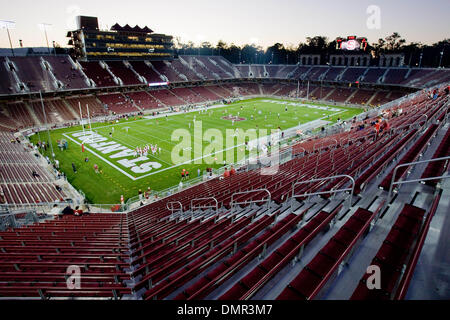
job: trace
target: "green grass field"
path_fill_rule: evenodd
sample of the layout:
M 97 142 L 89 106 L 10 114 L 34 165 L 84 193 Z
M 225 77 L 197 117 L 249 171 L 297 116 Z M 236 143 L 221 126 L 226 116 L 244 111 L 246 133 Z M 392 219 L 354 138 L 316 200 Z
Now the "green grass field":
M 279 127 L 284 130 L 319 119 L 334 122 L 339 118 L 349 119 L 363 111 L 362 109 L 348 108 L 305 103 L 309 106 L 289 105 L 292 101 L 286 101 L 274 99 L 259 98 L 234 103 L 225 107 L 209 109 L 205 112 L 197 111 L 155 119 L 141 118 L 122 120 L 118 123 L 97 123 L 92 125 L 92 135 L 84 144 L 86 152 L 82 153 L 81 141 L 85 138 L 81 126 L 55 130 L 50 133 L 56 157 L 60 163 L 61 171 L 65 172 L 70 183 L 76 188 L 83 191 L 90 203 L 113 204 L 120 202 L 120 196 L 124 195 L 125 200 L 138 194 L 139 189 L 145 190 L 149 187 L 154 190 L 161 190 L 178 185 L 182 168 L 188 170 L 191 178 L 197 177 L 197 169 L 204 170 L 208 167 L 218 168 L 222 166 L 227 155 L 238 161 L 242 159 L 243 155 L 248 153 L 243 146 L 237 146 L 237 137 L 231 146 L 224 141 L 219 141 L 212 147 L 211 141 L 202 141 L 202 136 L 195 138 L 194 129 L 201 123 L 203 136 L 209 132 L 225 134 L 227 129 L 235 131 L 237 127 L 241 132 L 251 129 L 268 129 L 268 134 Z M 153 156 L 151 152 L 144 158 L 135 158 L 132 149 L 156 143 L 162 152 Z M 187 140 L 187 147 L 179 146 L 180 142 L 171 138 L 177 129 L 183 129 L 184 133 L 189 133 L 193 136 Z M 196 159 L 195 163 L 174 164 L 173 149 L 180 151 L 174 154 L 183 155 L 190 160 Z M 40 139 L 47 142 L 48 136 L 44 132 L 30 137 L 34 144 Z M 67 140 L 69 149 L 62 151 L 57 148 L 57 141 L 62 139 Z M 230 114 L 238 116 L 246 120 L 233 122 L 222 118 Z M 93 167 L 96 163 L 102 173 L 95 173 Z M 77 169 L 77 174 L 72 171 L 72 161 Z M 198 125 L 194 127 L 194 117 Z M 89 157 L 89 162 L 85 162 L 85 157 Z M 45 154 L 50 156 L 49 148 Z

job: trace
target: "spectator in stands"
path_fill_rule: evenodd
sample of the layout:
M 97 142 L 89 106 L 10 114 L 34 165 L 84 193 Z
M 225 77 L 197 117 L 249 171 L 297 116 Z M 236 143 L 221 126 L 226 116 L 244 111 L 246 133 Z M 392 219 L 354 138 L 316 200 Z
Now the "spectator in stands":
M 74 214 L 76 216 L 82 216 L 83 214 L 83 210 L 79 208 L 81 207 L 77 206 L 75 209 Z
M 40 176 L 37 172 L 33 170 L 32 172 L 32 176 L 35 178 L 39 178 Z
M 224 172 L 224 173 L 223 177 L 226 178 L 230 177 L 230 173 L 227 168 L 226 168 Z
M 62 211 L 60 215 L 60 216 L 67 215 L 74 215 L 75 211 L 69 206 L 71 205 L 69 205 L 65 207 Z
M 236 171 L 234 167 L 232 165 L 230 171 L 230 176 L 231 176 L 235 175 Z

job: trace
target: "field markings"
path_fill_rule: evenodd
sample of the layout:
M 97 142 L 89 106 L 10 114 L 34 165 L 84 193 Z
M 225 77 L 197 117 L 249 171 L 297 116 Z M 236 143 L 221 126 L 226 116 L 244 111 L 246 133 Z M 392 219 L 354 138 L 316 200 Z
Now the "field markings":
M 85 149 L 111 166 L 128 177 L 133 180 L 136 180 L 136 178 L 126 172 L 102 156 L 98 154 L 94 151 L 88 147 L 85 146 Z M 63 134 L 63 136 L 64 136 L 78 145 L 81 146 L 82 144 L 71 137 L 67 134 Z
M 85 149 L 129 178 L 134 181 L 138 180 L 169 170 L 176 168 L 183 165 L 189 164 L 198 160 L 202 159 L 234 149 L 244 146 L 246 144 L 240 144 L 206 155 L 190 160 L 180 164 L 172 164 L 150 155 L 149 156 L 165 163 L 170 166 L 163 169 L 155 171 L 139 177 L 135 177 L 131 175 L 111 162 L 87 147 Z M 113 124 L 94 128 L 94 133 L 96 129 L 102 129 L 115 126 L 118 127 L 129 124 L 133 124 L 137 122 L 147 121 L 150 119 L 146 119 L 132 120 L 132 121 L 120 124 Z M 230 106 L 221 106 L 213 109 L 220 108 L 232 109 L 243 105 L 259 103 L 258 101 L 253 101 L 249 102 L 243 102 Z M 142 131 L 134 129 L 139 134 L 151 136 L 160 141 L 166 142 L 172 145 L 177 145 L 170 141 L 157 137 Z M 81 147 L 81 143 L 70 137 L 68 134 L 82 132 L 81 130 L 65 133 L 62 135 L 72 141 Z M 329 117 L 333 117 L 349 110 L 343 108 L 342 111 L 329 115 L 327 115 L 317 120 L 323 120 Z M 130 144 L 123 142 L 121 139 L 115 138 L 114 139 L 123 144 L 134 149 Z M 147 143 L 146 141 L 133 135 L 132 138 Z M 194 110 L 188 113 L 198 112 L 198 110 Z M 174 123 L 170 125 L 170 127 L 178 125 Z M 170 116 L 173 117 L 181 114 L 177 114 Z M 165 151 L 170 152 L 169 150 L 164 149 Z M 211 122 L 215 122 L 215 120 L 211 120 Z M 157 119 L 156 117 L 151 120 Z M 277 103 L 272 103 L 278 105 Z M 307 107 L 299 106 L 305 108 Z M 312 120 L 307 122 L 312 122 Z

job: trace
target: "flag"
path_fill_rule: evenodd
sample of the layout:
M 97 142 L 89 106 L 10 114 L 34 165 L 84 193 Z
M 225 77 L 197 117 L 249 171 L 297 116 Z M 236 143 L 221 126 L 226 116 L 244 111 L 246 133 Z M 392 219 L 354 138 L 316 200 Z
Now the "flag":
M 82 153 L 86 152 L 85 151 L 85 149 L 84 144 L 81 145 L 82 149 Z

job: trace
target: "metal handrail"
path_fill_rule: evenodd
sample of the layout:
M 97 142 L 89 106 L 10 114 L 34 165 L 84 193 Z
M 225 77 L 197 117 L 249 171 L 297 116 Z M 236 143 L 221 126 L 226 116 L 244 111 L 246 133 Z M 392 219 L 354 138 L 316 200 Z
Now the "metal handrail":
M 166 203 L 166 208 L 170 211 L 173 216 L 174 212 L 183 212 L 183 206 L 181 202 L 177 201 L 174 201 Z M 174 208 L 174 204 L 178 204 L 181 206 L 178 209 Z M 170 208 L 169 206 L 170 204 Z
M 272 197 L 270 191 L 267 189 L 258 189 L 256 190 L 252 190 L 241 192 L 234 193 L 231 197 L 230 205 L 233 210 L 236 205 L 247 204 L 255 203 L 266 202 L 266 200 L 268 204 L 268 208 L 270 208 L 271 199 Z M 256 193 L 258 192 L 267 192 L 268 194 L 268 198 L 266 199 L 256 200 L 241 202 L 235 202 L 234 199 L 235 196 L 238 195 L 248 194 L 252 193 Z
M 329 194 L 348 191 L 351 191 L 349 198 L 348 208 L 352 207 L 351 206 L 351 202 L 353 194 L 354 194 L 355 182 L 354 178 L 348 175 L 339 175 L 335 176 L 315 179 L 304 181 L 296 182 L 292 187 L 292 192 L 291 211 L 293 208 L 293 201 L 296 197 L 320 195 L 325 194 Z M 352 183 L 352 184 L 351 188 L 346 188 L 326 191 L 310 193 L 305 193 L 296 195 L 295 192 L 295 187 L 299 185 L 316 182 L 336 179 L 339 178 L 348 178 Z
M 409 183 L 428 181 L 440 179 L 445 179 L 450 178 L 450 175 L 445 175 L 434 177 L 415 179 L 395 182 L 395 180 L 397 173 L 398 169 L 402 167 L 407 167 L 419 164 L 427 163 L 445 160 L 450 160 L 450 156 L 445 156 L 447 157 L 436 158 L 434 159 L 424 160 L 413 162 L 402 164 L 399 165 L 395 167 L 391 181 L 385 206 L 385 208 L 383 208 L 383 212 L 384 211 L 390 202 L 392 198 L 392 194 L 394 185 L 401 185 Z
M 198 209 L 208 209 L 215 208 L 216 214 L 218 213 L 218 207 L 219 207 L 217 199 L 213 197 L 208 197 L 204 198 L 200 198 L 192 199 L 191 201 L 191 205 L 190 207 L 191 211 Z M 196 201 L 201 201 L 204 200 L 214 200 L 215 204 L 214 206 L 200 206 L 194 207 L 193 202 Z

